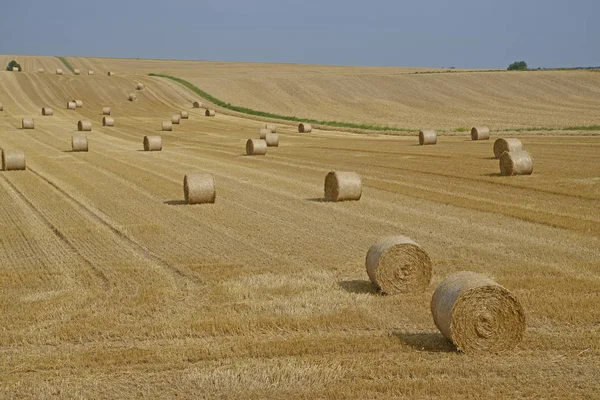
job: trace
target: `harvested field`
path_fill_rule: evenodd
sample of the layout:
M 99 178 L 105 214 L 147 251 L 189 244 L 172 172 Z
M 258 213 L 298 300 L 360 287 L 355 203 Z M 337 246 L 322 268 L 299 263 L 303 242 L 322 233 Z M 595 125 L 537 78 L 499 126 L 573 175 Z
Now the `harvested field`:
M 0 148 L 23 150 L 27 156 L 27 171 L 0 172 L 0 351 L 3 362 L 0 383 L 0 398 L 41 398 L 53 395 L 69 398 L 200 398 L 429 398 L 474 397 L 594 398 L 600 387 L 600 132 L 504 132 L 501 137 L 526 137 L 526 149 L 535 156 L 535 173 L 529 176 L 501 177 L 493 153 L 494 140 L 471 141 L 469 132 L 442 138 L 435 147 L 416 144 L 417 129 L 406 136 L 363 135 L 314 129 L 310 135 L 297 133 L 297 124 L 276 123 L 282 145 L 262 157 L 243 157 L 246 139 L 257 136 L 257 121 L 217 112 L 217 118 L 203 118 L 204 110 L 191 107 L 197 96 L 171 81 L 141 75 L 148 69 L 161 64 L 170 75 L 183 76 L 189 64 L 153 61 L 68 58 L 75 68 L 99 71 L 93 78 L 50 74 L 0 72 Z M 598 123 L 598 73 L 530 73 L 508 78 L 503 74 L 400 75 L 426 97 L 414 101 L 433 109 L 431 121 L 422 114 L 398 123 L 419 127 L 460 126 L 532 126 L 541 114 L 553 121 L 553 110 L 576 126 Z M 523 339 L 513 351 L 497 354 L 461 354 L 437 329 L 429 308 L 435 288 L 452 273 L 466 270 L 486 275 L 518 297 L 528 322 Z M 406 235 L 428 251 L 434 274 L 426 291 L 388 297 L 379 295 L 365 272 L 365 254 L 380 237 Z M 323 201 L 323 177 L 330 171 L 356 171 L 362 179 L 362 200 L 337 203 Z M 190 172 L 213 173 L 219 197 L 214 204 L 186 205 L 182 191 L 183 177 Z M 548 101 L 514 115 L 511 79 L 516 79 Z M 71 140 L 77 120 L 95 121 L 91 152 L 70 153 Z M 52 57 L 17 57 L 27 71 L 58 69 Z M 177 110 L 188 110 L 190 118 L 173 132 L 160 131 L 160 122 Z M 488 94 L 459 89 L 476 81 L 491 79 L 498 94 L 489 105 Z M 34 131 L 21 131 L 21 119 L 38 114 L 46 104 L 56 109 L 53 118 L 37 118 Z M 445 119 L 447 106 L 424 94 L 436 89 L 450 98 L 457 92 L 455 115 Z M 142 152 L 141 138 L 160 134 L 167 145 L 161 152 Z M 108 104 L 119 120 L 113 129 L 99 126 L 99 111 Z M 144 101 L 128 102 L 127 95 L 138 81 L 145 84 Z M 399 104 L 379 105 L 383 121 L 389 121 Z M 65 111 L 64 103 L 73 97 L 85 101 L 85 107 Z M 258 73 L 253 66 L 231 64 L 229 71 Z M 335 105 L 323 110 L 331 120 L 341 115 Z M 226 100 L 243 105 L 246 94 L 242 91 Z M 347 92 L 329 85 L 334 101 Z M 481 109 L 465 111 L 471 106 L 469 92 Z M 323 79 L 338 80 L 324 67 Z M 284 77 L 297 73 L 279 65 Z M 277 65 L 264 74 L 276 75 Z M 387 82 L 391 77 L 368 78 Z

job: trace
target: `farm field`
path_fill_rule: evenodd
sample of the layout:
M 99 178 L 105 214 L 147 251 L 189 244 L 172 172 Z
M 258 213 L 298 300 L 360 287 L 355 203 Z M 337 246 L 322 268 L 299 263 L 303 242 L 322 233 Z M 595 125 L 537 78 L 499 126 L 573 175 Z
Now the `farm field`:
M 262 110 L 286 113 L 296 109 L 310 117 L 398 125 L 419 130 L 427 122 L 439 130 L 485 123 L 496 129 L 541 126 L 593 125 L 600 121 L 600 74 L 588 72 L 409 74 L 415 70 L 339 67 L 233 64 L 78 58 L 67 58 L 83 74 L 74 77 L 55 57 L 18 57 L 26 71 L 44 67 L 46 74 L 0 72 L 0 148 L 25 150 L 28 171 L 0 171 L 0 398 L 89 398 L 253 398 L 536 397 L 594 398 L 600 388 L 600 131 L 492 132 L 492 140 L 472 142 L 466 134 L 440 135 L 437 146 L 418 146 L 416 133 L 397 136 L 318 130 L 299 135 L 294 125 L 277 124 L 281 144 L 262 157 L 245 157 L 245 140 L 258 137 L 259 121 L 219 112 L 212 119 L 190 106 L 197 96 L 169 80 L 146 76 L 150 71 L 185 78 L 220 99 Z M 468 269 L 492 277 L 519 297 L 528 317 L 525 338 L 514 351 L 500 354 L 460 354 L 436 329 L 429 308 L 432 292 L 447 275 Z M 378 296 L 366 275 L 364 261 L 369 246 L 382 236 L 407 235 L 424 247 L 433 261 L 434 277 L 425 293 L 402 296 Z M 518 135 L 536 160 L 532 176 L 501 177 L 491 148 L 495 137 Z M 356 171 L 363 179 L 363 198 L 357 202 L 331 203 L 322 201 L 324 176 L 331 170 Z M 182 177 L 197 170 L 215 175 L 217 195 L 215 204 L 189 206 L 183 203 Z M 70 153 L 71 139 L 81 118 L 93 121 L 89 153 Z M 160 123 L 183 109 L 191 114 L 170 132 L 160 132 Z M 144 135 L 162 135 L 162 152 L 142 152 Z M 115 127 L 101 126 L 101 107 L 111 106 Z M 19 129 L 24 117 L 35 117 L 35 130 Z M 406 105 L 394 97 L 407 88 L 424 96 L 406 95 Z M 66 110 L 67 100 L 82 99 L 84 108 Z M 53 107 L 55 116 L 41 117 L 43 106 Z M 433 90 L 447 99 L 437 108 Z M 307 94 L 298 97 L 294 88 L 307 85 Z M 365 90 L 375 82 L 387 92 Z M 61 77 L 52 73 L 58 66 L 66 71 Z M 134 91 L 137 81 L 145 84 L 143 91 Z M 137 94 L 136 102 L 126 100 L 131 91 Z M 95 76 L 83 75 L 86 69 L 95 69 Z

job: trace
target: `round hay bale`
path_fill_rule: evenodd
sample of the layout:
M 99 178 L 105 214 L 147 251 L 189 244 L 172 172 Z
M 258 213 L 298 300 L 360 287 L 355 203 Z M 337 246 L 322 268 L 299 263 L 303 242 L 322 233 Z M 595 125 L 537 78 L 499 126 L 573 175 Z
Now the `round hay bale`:
M 300 123 L 298 126 L 298 132 L 301 133 L 307 133 L 312 131 L 312 126 L 309 124 L 304 123 Z
M 216 196 L 214 176 L 209 173 L 191 173 L 184 176 L 184 195 L 186 203 L 192 204 L 215 203 Z
M 265 140 L 259 139 L 248 139 L 246 143 L 246 151 L 247 155 L 266 155 L 267 151 L 267 144 Z
M 162 149 L 162 140 L 161 136 L 145 136 L 143 140 L 143 143 L 144 151 L 161 151 Z
M 39 68 L 38 71 L 38 73 L 44 73 L 45 72 L 44 68 Z
M 180 119 L 181 119 L 180 115 L 176 114 L 178 115 L 172 115 L 171 120 L 172 124 L 180 124 Z
M 365 262 L 367 273 L 372 283 L 383 293 L 390 295 L 420 292 L 424 291 L 430 283 L 432 275 L 432 263 L 427 253 L 416 243 L 408 237 L 400 236 L 393 236 L 380 239 L 370 247 Z
M 172 125 L 171 121 L 163 121 L 162 124 L 162 131 L 172 131 Z
M 67 109 L 71 110 L 75 110 L 77 106 L 75 102 L 73 101 L 71 101 L 67 103 Z
M 205 112 L 205 116 L 210 117 L 214 117 L 216 115 L 216 111 L 215 110 L 211 110 L 207 109 Z
M 80 75 L 80 73 L 81 73 L 79 69 L 74 69 L 74 71 L 73 71 L 75 75 Z
M 22 129 L 34 129 L 34 122 L 33 118 L 23 118 L 22 121 Z
M 79 135 L 75 135 L 73 136 L 72 137 L 72 152 L 88 152 L 88 145 L 87 136 Z
M 276 133 L 277 129 L 277 126 L 274 124 L 266 123 L 264 127 L 264 128 L 269 130 L 273 133 Z
M 138 82 L 136 86 L 136 89 L 138 90 L 142 90 L 144 89 L 144 85 L 145 84 L 141 83 Z
M 497 352 L 514 348 L 522 339 L 526 326 L 526 321 L 524 311 L 517 298 L 506 289 L 487 277 L 473 272 L 465 271 L 453 274 L 441 283 L 434 293 L 431 303 L 431 311 L 436 325 L 443 335 L 454 343 L 461 352 Z
M 81 100 L 73 100 L 71 101 L 75 102 L 77 108 L 82 108 L 83 106 L 83 101 Z
M 265 139 L 267 134 L 272 132 L 270 130 L 265 128 L 261 128 L 259 131 L 259 135 L 260 139 Z
M 23 151 L 18 149 L 12 150 L 2 150 L 2 169 L 5 171 L 22 170 L 26 170 L 26 164 L 25 155 Z
M 203 107 L 203 103 L 198 101 L 194 101 L 193 104 L 193 108 L 201 108 Z
M 63 75 L 63 70 L 59 68 L 56 69 L 56 74 L 59 75 Z
M 95 74 L 93 70 L 88 70 L 88 75 L 94 75 Z
M 12 70 L 14 72 L 19 72 L 19 68 L 17 67 L 13 67 Z
M 278 147 L 279 141 L 279 139 L 278 134 L 274 133 L 268 133 L 265 138 L 265 142 L 266 142 L 268 147 Z
M 44 107 L 43 109 L 42 107 L 42 115 L 45 116 L 52 116 L 53 114 L 53 109 L 48 107 Z
M 115 123 L 115 121 L 113 117 L 108 116 L 104 116 L 102 119 L 102 125 L 104 126 L 113 127 Z
M 80 120 L 77 125 L 78 131 L 91 131 L 92 129 L 92 125 L 91 121 L 87 120 Z
M 360 200 L 362 193 L 362 182 L 360 177 L 357 173 L 351 172 L 333 171 L 328 173 L 325 179 L 324 190 L 324 196 L 326 200 L 334 202 L 350 200 Z
M 495 141 L 493 148 L 494 155 L 496 159 L 499 159 L 501 155 L 505 152 L 522 151 L 522 144 L 520 140 L 515 138 L 511 138 L 503 139 L 505 138 L 500 138 Z
M 189 115 L 188 111 L 180 111 L 180 115 L 181 119 L 189 119 Z
M 474 140 L 489 140 L 490 138 L 490 132 L 488 127 L 473 127 L 471 131 L 471 139 Z
M 531 175 L 533 171 L 533 159 L 529 152 L 523 151 L 511 151 L 509 152 L 504 152 L 500 157 L 500 171 L 502 176 L 527 175 Z
M 136 95 L 134 93 L 130 93 L 128 97 L 128 100 L 131 101 L 135 101 L 136 99 Z
M 102 115 L 111 115 L 111 108 L 109 107 L 103 107 L 102 110 Z
M 422 145 L 435 145 L 437 142 L 437 135 L 435 131 L 431 130 L 423 130 L 419 132 L 419 144 Z
M 107 75 L 110 76 L 114 76 L 114 72 L 110 71 L 108 71 Z

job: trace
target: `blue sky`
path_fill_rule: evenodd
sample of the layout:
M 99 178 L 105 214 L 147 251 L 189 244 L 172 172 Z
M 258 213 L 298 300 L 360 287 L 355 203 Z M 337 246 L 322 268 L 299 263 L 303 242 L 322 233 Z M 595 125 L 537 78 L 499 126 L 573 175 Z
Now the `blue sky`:
M 425 0 L 421 1 L 379 0 L 366 1 L 342 0 L 215 0 L 211 1 L 177 0 L 93 0 L 5 0 L 0 8 L 0 54 L 16 54 L 152 58 L 360 65 L 417 66 L 479 68 L 504 68 L 514 60 L 525 60 L 532 67 L 600 66 L 600 0 L 502 0 Z

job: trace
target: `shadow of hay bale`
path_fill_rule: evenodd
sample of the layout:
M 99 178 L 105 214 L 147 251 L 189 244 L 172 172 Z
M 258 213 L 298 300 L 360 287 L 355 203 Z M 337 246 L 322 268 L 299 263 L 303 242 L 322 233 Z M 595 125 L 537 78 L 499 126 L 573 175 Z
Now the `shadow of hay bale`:
M 410 332 L 393 332 L 390 336 L 397 337 L 404 344 L 418 351 L 431 352 L 456 352 L 457 350 L 453 343 L 445 338 L 441 333 L 431 332 L 412 333 Z
M 376 295 L 380 294 L 376 287 L 368 280 L 350 280 L 348 281 L 339 281 L 338 284 L 343 290 L 350 293 L 361 294 L 371 294 Z

